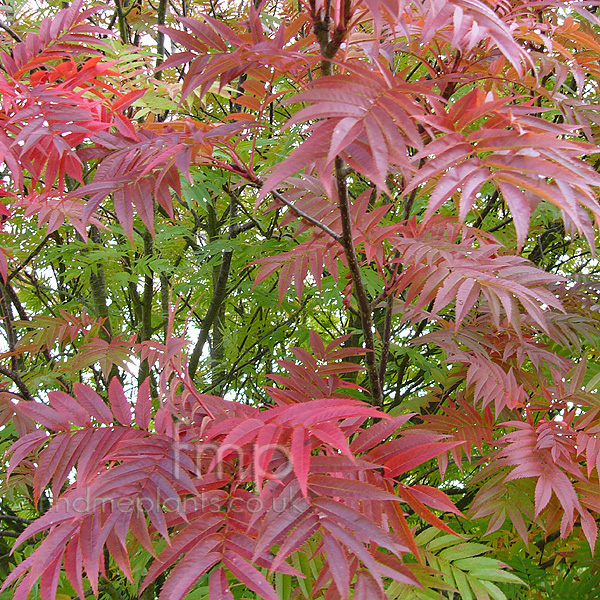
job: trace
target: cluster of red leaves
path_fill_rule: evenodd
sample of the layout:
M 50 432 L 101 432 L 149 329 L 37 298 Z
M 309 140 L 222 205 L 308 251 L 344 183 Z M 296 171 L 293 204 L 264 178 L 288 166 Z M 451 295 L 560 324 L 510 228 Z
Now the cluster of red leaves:
M 170 27 L 161 26 L 160 30 L 187 50 L 173 54 L 161 64 L 160 69 L 190 63 L 182 87 L 182 98 L 186 97 L 196 89 L 202 97 L 216 82 L 221 88 L 243 74 L 258 79 L 272 82 L 281 75 L 298 80 L 308 66 L 317 62 L 317 56 L 309 57 L 302 51 L 311 41 L 310 36 L 297 39 L 296 34 L 306 23 L 306 17 L 300 14 L 288 25 L 284 20 L 277 30 L 267 35 L 257 9 L 251 5 L 247 21 L 239 24 L 247 27 L 246 33 L 241 30 L 235 31 L 224 23 L 208 15 L 203 15 L 203 19 L 180 18 L 179 20 L 191 33 Z M 274 94 L 265 101 L 267 105 L 280 94 Z
M 13 598 L 24 599 L 40 576 L 43 597 L 53 598 L 62 562 L 68 579 L 83 599 L 83 570 L 96 593 L 99 573 L 104 573 L 103 547 L 107 548 L 125 575 L 133 581 L 126 541 L 128 534 L 156 558 L 139 589 L 143 589 L 176 563 L 162 589 L 161 600 L 180 600 L 210 568 L 210 598 L 232 598 L 221 589 L 228 584 L 223 568 L 263 598 L 279 598 L 257 567 L 302 576 L 285 560 L 314 535 L 322 542 L 318 552 L 328 558 L 316 584 L 317 589 L 329 587 L 328 598 L 347 598 L 353 576 L 364 582 L 366 598 L 383 598 L 382 577 L 416 585 L 420 583 L 401 556 L 418 550 L 402 509 L 403 502 L 428 522 L 452 532 L 430 509 L 458 512 L 443 492 L 425 485 L 405 485 L 401 480 L 404 474 L 463 442 L 447 441 L 439 434 L 396 433 L 412 415 L 391 418 L 361 402 L 336 392 L 341 374 L 357 367 L 338 360 L 357 353 L 357 349 L 339 347 L 341 339 L 326 347 L 315 335 L 316 357 L 298 348 L 295 352 L 305 365 L 281 364 L 290 369 L 290 377 L 272 376 L 288 390 L 271 390 L 278 405 L 260 409 L 198 393 L 191 385 L 183 395 L 172 392 L 185 376 L 179 372 L 157 411 L 153 410 L 147 381 L 139 389 L 135 403 L 130 402 L 116 377 L 110 384 L 107 403 L 90 387 L 76 383 L 73 396 L 60 392 L 49 392 L 48 403 L 20 401 L 14 408 L 21 415 L 43 426 L 33 429 L 12 446 L 9 469 L 31 474 L 35 500 L 49 484 L 55 500 L 51 509 L 22 532 L 17 545 L 44 530 L 50 531 L 38 548 L 13 571 L 3 587 L 21 579 Z M 162 537 L 170 543 L 157 557 L 155 548 Z M 68 478 L 75 468 L 76 480 Z
M 526 2 L 481 2 L 477 0 L 367 0 L 351 3 L 331 2 L 331 23 L 347 37 L 336 75 L 310 81 L 303 74 L 320 60 L 313 35 L 296 36 L 303 26 L 323 14 L 325 2 L 308 2 L 307 14 L 269 32 L 255 8 L 237 31 L 212 18 L 181 20 L 190 33 L 167 27 L 164 32 L 186 49 L 163 63 L 163 68 L 188 64 L 181 97 L 244 77 L 240 105 L 259 111 L 285 92 L 272 89 L 282 75 L 301 88 L 285 100 L 286 105 L 304 104 L 287 123 L 305 136 L 294 152 L 271 170 L 263 183 L 235 149 L 257 122 L 246 114 L 220 125 L 180 121 L 139 125 L 125 114 L 142 92 L 124 92 L 107 82 L 118 75 L 96 50 L 106 32 L 88 24 L 78 1 L 2 55 L 0 157 L 9 169 L 17 191 L 3 191 L 11 210 L 20 207 L 54 231 L 67 216 L 83 237 L 97 207 L 109 197 L 128 237 L 133 238 L 134 211 L 152 232 L 155 201 L 171 216 L 171 193 L 180 194 L 180 174 L 189 176 L 191 165 L 217 166 L 261 187 L 258 201 L 282 188 L 272 207 L 287 206 L 282 227 L 307 214 L 295 234 L 308 237 L 287 253 L 261 259 L 257 284 L 277 272 L 281 301 L 293 281 L 300 297 L 309 269 L 319 287 L 325 270 L 335 277 L 346 258 L 333 168 L 336 156 L 373 185 L 350 203 L 352 243 L 364 266 L 373 264 L 386 284 L 379 301 L 391 296 L 404 321 L 436 323 L 440 328 L 417 341 L 437 343 L 465 383 L 460 395 L 418 426 L 405 426 L 411 415 L 392 418 L 344 394 L 342 376 L 358 368 L 340 361 L 358 351 L 311 338 L 314 354 L 295 348 L 298 364 L 281 361 L 290 376 L 271 375 L 280 387 L 267 390 L 276 404 L 262 410 L 197 393 L 180 358 L 181 340 L 145 341 L 142 356 L 161 368 L 161 403 L 153 408 L 147 383 L 139 388 L 134 408 L 116 378 L 109 386 L 108 403 L 87 385 L 75 384 L 74 395 L 50 391 L 47 403 L 3 400 L 2 420 L 13 413 L 22 437 L 13 447 L 10 467 L 30 476 L 36 500 L 49 484 L 56 503 L 23 533 L 17 544 L 49 529 L 41 545 L 15 569 L 4 585 L 19 581 L 15 599 L 24 599 L 40 576 L 43 599 L 54 597 L 62 563 L 73 587 L 84 597 L 83 571 L 96 592 L 105 546 L 124 573 L 133 580 L 126 543 L 129 534 L 153 556 L 163 537 L 170 544 L 154 559 L 141 588 L 172 567 L 160 599 L 179 600 L 210 570 L 210 598 L 231 598 L 226 570 L 264 599 L 278 598 L 258 567 L 300 576 L 285 560 L 314 535 L 327 562 L 313 589 L 326 591 L 327 599 L 346 598 L 355 579 L 355 599 L 383 597 L 382 577 L 419 585 L 402 555 L 419 553 L 402 509 L 402 502 L 427 522 L 450 532 L 432 510 L 457 511 L 437 488 L 403 483 L 405 474 L 436 456 L 445 470 L 448 450 L 457 465 L 477 447 L 487 464 L 474 483 L 486 479 L 472 506 L 473 517 L 490 518 L 489 531 L 499 528 L 508 515 L 519 533 L 527 538 L 522 512 L 507 504 L 507 485 L 528 477 L 535 480 L 534 509 L 529 517 L 548 531 L 557 523 L 567 536 L 578 518 L 591 546 L 597 537 L 593 513 L 599 513 L 597 411 L 581 393 L 583 372 L 575 372 L 568 390 L 562 388 L 571 364 L 535 340 L 539 331 L 571 343 L 572 330 L 560 320 L 563 305 L 551 289 L 560 279 L 505 251 L 491 235 L 463 225 L 484 186 L 494 186 L 512 214 L 519 249 L 524 245 L 534 208 L 543 200 L 559 207 L 566 225 L 593 240 L 592 220 L 600 218 L 595 192 L 600 176 L 581 158 L 597 149 L 572 139 L 575 126 L 544 119 L 535 101 L 477 89 L 449 101 L 457 82 L 473 83 L 483 72 L 523 78 L 534 64 L 519 38 L 551 46 L 571 58 L 560 42 L 570 35 L 589 42 L 571 22 L 537 31 Z M 465 55 L 477 48 L 478 56 L 458 73 L 438 72 L 423 58 L 429 77 L 407 84 L 408 73 L 392 73 L 384 44 L 404 44 L 408 53 L 443 43 Z M 377 205 L 378 192 L 390 193 L 391 177 L 405 202 L 426 201 L 423 221 L 388 222 L 393 205 Z M 109 358 L 133 342 L 117 338 L 87 342 L 76 360 L 79 369 L 100 360 L 108 375 Z M 40 324 L 51 331 L 44 344 L 72 340 L 85 326 L 69 317 Z M 83 163 L 97 161 L 95 180 L 66 195 L 66 177 L 83 184 Z M 352 17 L 372 21 L 378 39 L 367 44 L 360 28 L 345 30 Z M 456 203 L 458 220 L 435 215 L 449 200 Z M 591 139 L 589 121 L 572 105 L 569 109 Z M 573 70 L 581 88 L 583 58 Z M 6 258 L 0 252 L 0 273 L 6 278 Z M 215 146 L 227 160 L 214 158 Z M 562 411 L 562 422 L 549 416 Z
M 114 210 L 128 237 L 132 240 L 134 209 L 149 230 L 154 231 L 154 200 L 169 214 L 173 215 L 171 190 L 180 195 L 180 172 L 189 176 L 190 165 L 210 161 L 214 143 L 223 145 L 235 155 L 234 149 L 227 144 L 229 139 L 249 126 L 243 121 L 214 127 L 188 121 L 139 125 L 126 115 L 132 104 L 144 94 L 145 90 L 122 91 L 117 83 L 120 75 L 96 48 L 106 44 L 100 37 L 112 34 L 108 31 L 89 24 L 86 19 L 98 9 L 82 10 L 82 2 L 75 2 L 52 19 L 47 19 L 41 24 L 39 33 L 29 33 L 24 42 L 16 43 L 11 54 L 0 52 L 0 60 L 4 68 L 0 81 L 2 104 L 0 111 L 0 159 L 8 166 L 14 187 L 1 192 L 10 202 L 10 210 L 2 209 L 9 217 L 13 209 L 23 208 L 27 217 L 38 214 L 39 226 L 48 224 L 48 233 L 52 233 L 68 218 L 83 238 L 87 237 L 86 224 L 99 223 L 94 214 L 99 205 L 109 194 L 113 195 Z M 83 164 L 99 160 L 93 182 L 83 186 Z M 74 191 L 67 193 L 66 176 L 82 185 Z M 242 164 L 232 167 L 225 161 L 222 166 L 239 171 L 247 170 Z M 79 55 L 93 55 L 79 63 L 73 58 Z M 7 266 L 0 264 L 1 275 L 6 278 Z
M 586 364 L 584 360 L 568 374 L 569 362 L 563 360 L 552 369 L 549 381 L 543 369 L 527 374 L 508 366 L 515 357 L 506 349 L 504 366 L 500 360 L 496 364 L 488 357 L 476 379 L 471 373 L 477 357 L 484 364 L 483 353 L 465 351 L 461 357 L 454 357 L 462 366 L 471 363 L 467 372 L 467 391 L 436 415 L 423 415 L 423 423 L 414 429 L 447 436 L 449 440 L 463 443 L 449 451 L 456 465 L 462 469 L 462 453 L 471 461 L 474 447 L 479 451 L 479 463 L 484 466 L 476 475 L 474 483 L 485 482 L 478 490 L 470 510 L 472 519 L 489 518 L 487 534 L 500 529 L 508 516 L 525 543 L 530 535 L 521 511 L 527 508 L 512 507 L 508 484 L 517 480 L 531 480 L 535 481 L 532 512 L 525 516 L 547 533 L 559 529 L 562 537 L 569 536 L 578 520 L 591 548 L 595 546 L 598 530 L 594 515 L 600 505 L 600 494 L 597 486 L 600 451 L 597 420 L 599 412 L 594 395 L 581 391 Z M 502 416 L 520 414 L 506 411 L 510 409 L 526 407 L 523 420 L 501 421 Z M 440 467 L 443 473 L 448 465 L 447 456 L 441 456 Z M 499 418 L 495 420 L 488 404 L 493 401 Z M 475 401 L 483 401 L 485 411 L 475 407 Z M 544 358 L 551 354 L 537 349 Z M 549 415 L 561 413 L 560 419 Z M 514 377 L 520 377 L 518 385 Z M 439 393 L 433 396 L 439 401 Z

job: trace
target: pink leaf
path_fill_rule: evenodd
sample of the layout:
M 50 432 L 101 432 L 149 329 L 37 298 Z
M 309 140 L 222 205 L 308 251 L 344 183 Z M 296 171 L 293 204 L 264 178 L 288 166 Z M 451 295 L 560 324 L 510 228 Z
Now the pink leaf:
M 400 499 L 395 495 L 372 484 L 356 480 L 344 479 L 327 475 L 311 475 L 309 482 L 310 489 L 318 494 L 335 497 L 350 498 L 367 501 L 399 501 Z
M 331 446 L 339 450 L 345 455 L 353 461 L 355 461 L 354 456 L 350 450 L 347 440 L 347 437 L 340 428 L 328 422 L 317 424 L 311 427 L 310 432 L 313 436 L 318 438 L 322 442 Z
M 41 403 L 32 401 L 21 401 L 14 406 L 16 411 L 40 423 L 49 429 L 57 431 L 64 430 L 69 430 L 70 424 L 67 418 L 62 415 L 51 407 Z
M 152 408 L 151 404 L 149 382 L 149 378 L 146 378 L 139 388 L 135 408 L 135 421 L 139 428 L 147 430 L 151 417 Z
M 9 450 L 12 454 L 7 471 L 7 477 L 9 477 L 12 472 L 21 461 L 44 442 L 48 437 L 48 432 L 37 430 L 22 437 L 11 446 Z
M 230 551 L 225 551 L 223 558 L 223 563 L 239 581 L 243 583 L 260 597 L 265 600 L 280 600 L 278 595 L 265 578 L 264 575 L 252 567 L 244 560 L 236 554 Z
M 97 393 L 89 387 L 78 382 L 74 383 L 74 391 L 78 401 L 86 410 L 93 417 L 100 423 L 111 424 L 113 419 L 113 415 L 107 405 Z
M 209 582 L 209 600 L 233 600 L 233 595 L 229 587 L 229 584 L 224 568 L 217 568 L 211 575 Z
M 318 517 L 312 516 L 307 519 L 297 526 L 281 545 L 273 562 L 271 568 L 275 572 L 281 563 L 291 554 L 299 549 L 319 528 Z
M 350 445 L 350 449 L 355 455 L 369 450 L 389 437 L 415 414 L 413 413 L 395 417 L 390 420 L 382 420 L 361 431 Z
M 76 425 L 83 427 L 91 425 L 90 416 L 84 408 L 69 395 L 59 391 L 52 391 L 48 393 L 48 398 L 51 405 L 54 408 L 66 418 Z
M 342 598 L 347 600 L 349 592 L 350 576 L 348 560 L 346 553 L 334 537 L 326 533 L 323 537 L 323 547 L 326 558 L 326 563 L 332 575 L 336 586 Z
M 423 444 L 409 449 L 399 453 L 394 456 L 384 464 L 389 470 L 389 477 L 396 477 L 437 456 L 451 449 L 464 443 L 462 440 L 457 442 L 442 442 Z
M 308 498 L 308 477 L 310 469 L 311 446 L 308 431 L 305 427 L 299 426 L 294 428 L 292 435 L 291 446 L 291 451 L 293 466 L 301 491 L 305 498 Z
M 109 386 L 109 399 L 113 414 L 118 421 L 123 425 L 130 426 L 132 421 L 131 407 L 126 397 L 122 386 L 116 377 L 113 377 Z
M 358 574 L 355 586 L 355 590 L 353 598 L 355 600 L 385 600 L 386 597 L 379 584 L 368 571 L 361 570 Z

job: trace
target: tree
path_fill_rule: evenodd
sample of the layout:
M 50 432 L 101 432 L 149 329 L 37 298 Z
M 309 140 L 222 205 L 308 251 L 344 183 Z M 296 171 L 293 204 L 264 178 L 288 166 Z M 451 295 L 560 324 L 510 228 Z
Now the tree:
M 8 477 L 1 481 L 0 542 L 5 598 L 226 599 L 240 598 L 413 599 L 596 598 L 599 575 L 593 559 L 600 508 L 600 381 L 597 266 L 599 78 L 596 3 L 505 0 L 309 0 L 305 2 L 126 2 L 97 6 L 79 0 L 55 6 L 15 5 L 2 22 L 0 137 L 2 220 L 0 307 L 5 346 L 1 358 L 0 430 Z

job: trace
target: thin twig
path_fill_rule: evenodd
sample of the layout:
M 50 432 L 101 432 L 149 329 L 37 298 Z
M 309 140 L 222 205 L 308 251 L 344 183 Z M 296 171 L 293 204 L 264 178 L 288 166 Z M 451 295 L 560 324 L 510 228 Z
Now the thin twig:
M 20 266 L 8 275 L 7 280 L 7 284 L 40 252 L 51 237 L 47 235 L 42 241 L 29 255 Z
M 380 383 L 385 380 L 385 376 L 389 354 L 391 339 L 394 295 L 390 294 L 387 298 L 386 305 L 383 331 L 382 338 L 382 347 L 379 368 Z
M 17 386 L 23 397 L 28 400 L 34 400 L 34 399 L 25 383 L 17 372 L 0 365 L 0 374 L 4 375 L 13 381 Z
M 4 531 L 0 530 L 0 537 L 5 537 L 18 538 L 20 534 L 15 532 L 9 531 Z
M 487 230 L 488 234 L 496 231 L 504 227 L 509 224 L 513 220 L 511 216 L 497 225 Z
M 14 521 L 20 523 L 28 524 L 32 523 L 32 520 L 22 517 L 14 516 L 12 515 L 0 514 L 0 520 L 9 520 Z
M 10 27 L 4 23 L 0 22 L 0 28 L 7 32 L 14 40 L 20 43 L 24 42 L 23 41 L 21 37 Z
M 314 225 L 326 233 L 338 242 L 343 244 L 343 236 L 337 233 L 333 230 L 313 217 L 298 208 L 278 192 L 274 190 L 271 192 L 273 196 L 287 206 L 300 217 Z

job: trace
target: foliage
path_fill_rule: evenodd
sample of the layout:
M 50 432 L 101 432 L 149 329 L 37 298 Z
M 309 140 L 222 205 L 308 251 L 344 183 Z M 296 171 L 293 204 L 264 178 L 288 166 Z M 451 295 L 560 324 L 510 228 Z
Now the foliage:
M 505 0 L 339 0 L 235 2 L 115 2 L 114 7 L 78 0 L 71 3 L 13 3 L 0 23 L 0 161 L 0 312 L 3 340 L 0 358 L 0 445 L 7 475 L 0 482 L 0 568 L 4 581 L 0 598 L 58 600 L 77 597 L 236 600 L 244 598 L 411 599 L 597 598 L 599 571 L 595 552 L 600 514 L 599 292 L 595 249 L 600 218 L 598 165 L 600 47 L 595 3 Z

